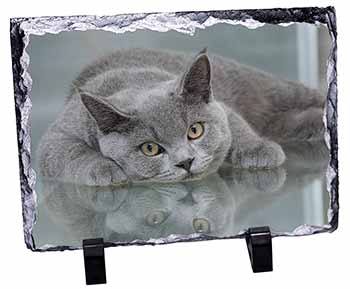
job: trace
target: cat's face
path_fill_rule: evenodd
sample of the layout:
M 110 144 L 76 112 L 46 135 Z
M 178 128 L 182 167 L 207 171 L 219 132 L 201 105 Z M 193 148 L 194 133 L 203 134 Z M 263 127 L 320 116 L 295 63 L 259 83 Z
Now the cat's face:
M 121 112 L 118 105 L 120 96 L 116 95 L 108 98 L 108 102 L 83 94 L 82 101 L 96 122 L 101 132 L 99 143 L 102 154 L 118 163 L 130 179 L 135 180 L 177 181 L 187 179 L 199 178 L 217 170 L 225 158 L 231 142 L 231 136 L 225 111 L 221 104 L 215 101 L 210 84 L 210 64 L 207 55 L 201 53 L 179 79 L 161 82 L 153 88 L 135 91 L 123 92 L 137 94 L 137 102 L 133 107 L 133 111 Z

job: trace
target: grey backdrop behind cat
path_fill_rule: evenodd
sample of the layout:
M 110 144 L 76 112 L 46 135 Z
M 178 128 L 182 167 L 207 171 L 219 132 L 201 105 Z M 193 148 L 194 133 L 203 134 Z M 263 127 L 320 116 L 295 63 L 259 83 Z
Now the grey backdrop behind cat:
M 47 32 L 56 32 L 74 29 L 112 29 L 116 30 L 131 27 L 144 27 L 145 23 L 150 24 L 156 29 L 164 28 L 164 25 L 171 29 L 185 30 L 181 23 L 180 19 L 189 21 L 193 24 L 190 29 L 194 29 L 195 25 L 202 25 L 210 16 L 217 20 L 241 20 L 252 19 L 266 23 L 306 22 L 311 23 L 317 22 L 327 24 L 333 43 L 329 60 L 328 74 L 327 119 L 326 127 L 328 135 L 326 140 L 331 152 L 331 159 L 328 176 L 328 185 L 331 198 L 331 209 L 329 217 L 329 225 L 323 228 L 318 228 L 306 232 L 332 231 L 337 228 L 338 212 L 338 181 L 337 158 L 337 130 L 336 123 L 337 119 L 336 108 L 337 87 L 336 82 L 336 35 L 335 12 L 333 8 L 304 8 L 300 9 L 285 9 L 238 11 L 186 12 L 176 14 L 172 13 L 166 14 L 168 26 L 159 20 L 164 18 L 164 13 L 151 15 L 143 14 L 124 15 L 109 17 L 49 17 L 25 19 L 21 18 L 11 20 L 11 36 L 13 67 L 19 149 L 20 161 L 21 190 L 22 194 L 25 240 L 28 247 L 34 249 L 31 233 L 35 217 L 35 195 L 34 191 L 35 175 L 31 165 L 30 152 L 29 118 L 30 107 L 29 94 L 31 86 L 31 81 L 27 69 L 29 59 L 24 47 L 28 44 L 29 34 L 39 34 Z M 76 23 L 75 27 L 70 27 L 71 23 Z

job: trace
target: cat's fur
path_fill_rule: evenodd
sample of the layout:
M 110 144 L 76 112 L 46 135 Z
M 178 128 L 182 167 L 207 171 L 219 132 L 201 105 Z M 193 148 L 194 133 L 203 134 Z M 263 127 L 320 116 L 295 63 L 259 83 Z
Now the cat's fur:
M 186 179 L 198 178 L 216 171 L 226 158 L 236 167 L 245 168 L 275 167 L 281 165 L 286 158 L 279 143 L 294 141 L 308 141 L 322 138 L 323 126 L 322 120 L 324 99 L 317 91 L 309 89 L 300 84 L 279 79 L 268 74 L 237 63 L 233 60 L 214 55 L 209 58 L 205 49 L 195 56 L 172 52 L 141 49 L 118 50 L 113 54 L 99 60 L 86 68 L 73 83 L 71 95 L 67 99 L 64 110 L 50 127 L 42 139 L 39 147 L 40 171 L 42 175 L 89 185 L 106 185 L 128 181 L 176 181 Z M 161 145 L 166 151 L 156 156 L 150 157 L 143 154 L 139 146 L 146 141 L 152 141 Z M 204 135 L 197 140 L 189 141 L 186 136 L 189 126 L 199 121 L 204 123 Z M 193 159 L 190 172 L 176 165 L 183 161 Z

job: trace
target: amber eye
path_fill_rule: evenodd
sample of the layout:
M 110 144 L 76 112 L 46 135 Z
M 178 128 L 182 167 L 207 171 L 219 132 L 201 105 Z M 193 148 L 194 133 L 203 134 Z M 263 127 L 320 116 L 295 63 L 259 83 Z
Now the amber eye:
M 147 143 L 143 143 L 140 147 L 141 151 L 147 156 L 155 156 L 163 152 L 164 150 L 161 146 L 153 142 L 145 142 Z
M 206 219 L 202 218 L 197 218 L 193 220 L 193 227 L 195 231 L 195 232 L 200 233 L 209 233 L 210 231 L 210 225 L 208 221 Z
M 197 122 L 195 123 L 189 127 L 187 135 L 189 140 L 199 139 L 197 138 L 201 137 L 204 132 L 204 127 L 203 123 L 199 122 Z

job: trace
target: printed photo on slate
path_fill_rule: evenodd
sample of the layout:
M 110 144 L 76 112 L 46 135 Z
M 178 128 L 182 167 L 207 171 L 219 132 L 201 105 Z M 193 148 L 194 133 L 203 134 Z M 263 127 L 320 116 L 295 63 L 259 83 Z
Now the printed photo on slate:
M 338 221 L 336 34 L 334 8 L 318 8 L 131 14 L 127 15 L 15 18 L 11 19 L 11 37 L 25 239 L 28 248 L 38 251 L 82 248 L 82 240 L 102 237 L 109 245 L 160 244 L 187 241 L 243 237 L 249 228 L 269 226 L 272 236 L 303 235 L 336 230 Z

